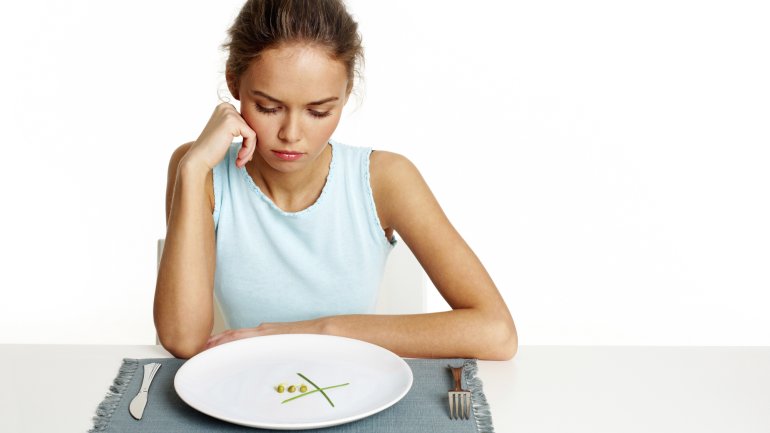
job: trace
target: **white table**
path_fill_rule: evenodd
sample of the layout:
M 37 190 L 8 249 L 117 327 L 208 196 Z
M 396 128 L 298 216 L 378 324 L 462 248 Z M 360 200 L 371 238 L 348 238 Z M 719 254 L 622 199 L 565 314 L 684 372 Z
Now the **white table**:
M 479 361 L 479 372 L 492 412 L 496 433 L 576 432 L 595 433 L 670 432 L 674 433 L 693 432 L 770 433 L 770 347 L 642 347 L 522 346 L 514 360 L 505 362 Z M 85 432 L 91 428 L 95 409 L 105 396 L 124 357 L 134 358 L 170 357 L 160 346 L 46 345 L 0 345 L 0 367 L 4 378 L 0 392 L 0 433 Z

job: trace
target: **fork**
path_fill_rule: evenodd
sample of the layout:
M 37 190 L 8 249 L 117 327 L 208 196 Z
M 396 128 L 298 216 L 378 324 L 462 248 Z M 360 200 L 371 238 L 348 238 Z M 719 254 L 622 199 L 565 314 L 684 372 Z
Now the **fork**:
M 454 381 L 454 389 L 448 392 L 449 410 L 451 419 L 464 419 L 466 420 L 470 418 L 471 399 L 471 395 L 470 391 L 461 388 L 461 380 L 463 367 L 452 367 L 450 364 L 449 368 L 452 370 Z

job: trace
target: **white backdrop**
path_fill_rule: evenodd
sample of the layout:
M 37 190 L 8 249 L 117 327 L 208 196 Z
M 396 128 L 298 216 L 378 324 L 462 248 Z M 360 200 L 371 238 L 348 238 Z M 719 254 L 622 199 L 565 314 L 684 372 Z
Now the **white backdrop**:
M 367 53 L 363 97 L 350 101 L 335 137 L 340 141 L 403 153 L 416 163 L 456 227 L 486 265 L 512 310 L 522 344 L 770 345 L 770 224 L 770 56 L 770 9 L 763 1 L 501 1 L 455 2 L 349 0 L 350 9 L 359 22 Z M 0 217 L 0 343 L 153 343 L 152 303 L 155 280 L 155 239 L 165 236 L 164 207 L 165 179 L 169 155 L 179 144 L 196 139 L 226 88 L 223 74 L 225 54 L 217 49 L 242 1 L 139 1 L 131 2 L 51 1 L 1 3 L 0 10 L 1 78 Z M 435 292 L 427 300 L 431 312 L 447 307 Z

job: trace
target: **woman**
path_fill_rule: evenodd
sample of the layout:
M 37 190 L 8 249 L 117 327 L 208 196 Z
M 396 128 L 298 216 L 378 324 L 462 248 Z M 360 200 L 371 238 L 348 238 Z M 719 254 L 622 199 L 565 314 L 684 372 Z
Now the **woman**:
M 341 0 L 247 0 L 229 31 L 226 77 L 230 93 L 241 102 L 240 113 L 229 102 L 218 105 L 197 140 L 180 146 L 171 156 L 167 190 L 167 233 L 157 281 L 154 308 L 155 322 L 161 344 L 176 357 L 188 358 L 208 348 L 241 338 L 284 333 L 316 333 L 350 337 L 375 343 L 405 357 L 462 357 L 497 360 L 511 359 L 517 351 L 517 333 L 509 311 L 487 271 L 448 220 L 415 166 L 401 154 L 342 144 L 331 139 L 351 90 L 363 52 L 356 25 Z M 408 245 L 452 310 L 447 312 L 407 315 L 364 315 L 371 310 L 388 253 L 396 242 L 394 231 Z M 232 329 L 211 337 L 215 290 Z

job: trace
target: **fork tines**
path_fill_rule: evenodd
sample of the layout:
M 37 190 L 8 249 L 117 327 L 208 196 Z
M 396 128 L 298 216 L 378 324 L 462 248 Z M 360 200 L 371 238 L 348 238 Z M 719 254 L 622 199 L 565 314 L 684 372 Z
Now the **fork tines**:
M 450 419 L 470 419 L 471 395 L 470 391 L 449 391 L 448 396 L 449 401 Z
M 461 388 L 463 367 L 453 367 L 450 365 L 449 367 L 452 371 L 454 385 L 454 389 L 450 390 L 448 394 L 450 417 L 452 419 L 470 419 L 471 399 L 471 395 L 470 391 Z

